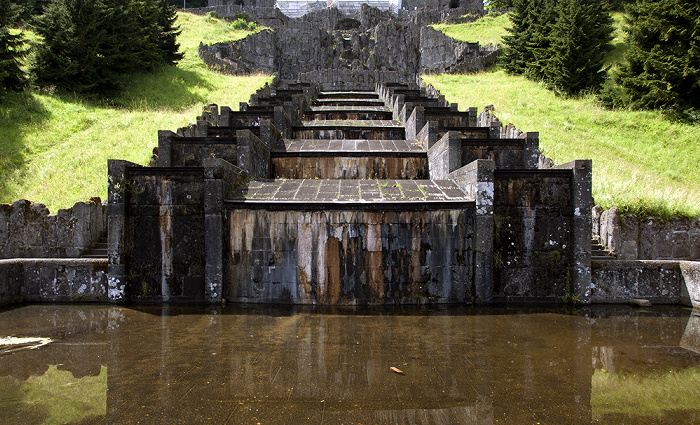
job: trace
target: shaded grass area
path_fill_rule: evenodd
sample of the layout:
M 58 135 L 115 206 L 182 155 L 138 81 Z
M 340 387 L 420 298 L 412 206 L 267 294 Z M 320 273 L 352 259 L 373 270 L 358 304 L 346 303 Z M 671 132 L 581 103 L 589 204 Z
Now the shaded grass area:
M 596 369 L 592 378 L 591 404 L 593 420 L 597 423 L 696 423 L 700 418 L 700 372 L 696 367 L 657 375 L 643 376 L 624 374 L 615 375 Z
M 230 106 L 236 110 L 240 101 L 247 101 L 253 92 L 273 78 L 268 75 L 256 75 L 248 77 L 225 76 L 208 70 L 196 53 L 200 40 L 208 43 L 240 39 L 251 32 L 234 30 L 228 22 L 207 17 L 178 13 L 178 23 L 182 28 L 182 33 L 178 39 L 186 57 L 175 67 L 165 67 L 153 73 L 134 76 L 124 91 L 115 99 L 96 101 L 69 95 L 61 95 L 39 90 L 21 94 L 10 94 L 3 98 L 0 109 L 0 202 L 11 202 L 22 198 L 46 204 L 52 213 L 94 196 L 106 199 L 107 158 L 123 159 L 144 165 L 148 163 L 153 147 L 157 146 L 157 131 L 161 129 L 173 130 L 193 122 L 205 104 L 213 103 Z
M 649 111 L 607 110 L 599 106 L 592 96 L 575 99 L 565 99 L 557 96 L 542 85 L 519 76 L 508 75 L 501 70 L 469 75 L 438 75 L 424 76 L 425 81 L 434 85 L 451 102 L 458 102 L 461 110 L 474 105 L 481 110 L 488 104 L 495 105 L 495 114 L 504 124 L 512 123 L 521 131 L 539 131 L 541 152 L 560 164 L 575 159 L 593 159 L 593 194 L 595 202 L 606 208 L 617 206 L 624 213 L 635 213 L 642 216 L 655 215 L 666 217 L 673 215 L 700 217 L 700 140 L 697 136 L 699 126 L 670 122 L 659 112 Z

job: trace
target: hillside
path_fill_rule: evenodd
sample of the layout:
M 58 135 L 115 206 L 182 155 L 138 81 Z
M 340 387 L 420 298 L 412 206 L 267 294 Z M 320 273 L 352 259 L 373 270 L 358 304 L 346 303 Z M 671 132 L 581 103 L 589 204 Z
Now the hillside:
M 697 136 L 699 126 L 670 122 L 658 111 L 607 110 L 599 106 L 592 95 L 569 100 L 559 97 L 542 85 L 519 76 L 511 76 L 496 68 L 485 73 L 466 75 L 433 75 L 423 77 L 445 95 L 449 101 L 459 103 L 461 109 L 476 105 L 481 111 L 485 105 L 494 104 L 496 114 L 504 124 L 511 123 L 523 131 L 539 131 L 541 152 L 560 164 L 574 159 L 593 158 L 593 194 L 595 202 L 606 208 L 617 206 L 624 212 L 632 212 L 643 215 L 659 215 L 667 217 L 675 214 L 700 218 L 700 140 Z M 470 29 L 475 23 L 455 25 L 442 30 L 463 41 L 490 42 L 494 40 L 478 38 Z M 611 66 L 621 59 L 626 48 L 621 33 L 621 14 L 614 14 L 617 32 L 609 62 Z M 504 34 L 503 26 L 509 23 L 491 18 L 492 27 L 483 34 Z
M 135 76 L 127 90 L 111 102 L 92 102 L 78 97 L 57 95 L 47 88 L 20 95 L 7 95 L 0 107 L 0 202 L 11 202 L 22 198 L 46 204 L 52 213 L 95 195 L 106 199 L 107 158 L 123 159 L 147 165 L 153 147 L 157 146 L 157 130 L 162 129 L 175 129 L 192 122 L 205 104 L 212 103 L 237 107 L 239 102 L 248 100 L 251 94 L 267 81 L 271 81 L 271 76 L 231 77 L 209 71 L 197 56 L 196 49 L 202 39 L 212 42 L 240 39 L 249 32 L 232 30 L 230 25 L 221 20 L 180 13 L 177 20 L 183 31 L 178 40 L 185 55 L 177 67 L 167 67 L 156 73 Z

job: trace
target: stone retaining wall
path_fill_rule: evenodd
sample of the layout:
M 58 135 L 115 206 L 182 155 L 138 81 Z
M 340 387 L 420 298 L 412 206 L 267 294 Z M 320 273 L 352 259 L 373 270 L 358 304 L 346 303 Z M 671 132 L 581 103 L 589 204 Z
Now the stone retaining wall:
M 632 261 L 610 260 L 592 260 L 592 288 L 591 303 L 625 303 L 632 299 L 645 299 L 658 304 L 678 304 L 700 308 L 700 262 L 692 261 Z
M 600 240 L 603 245 L 619 259 L 628 260 L 700 260 L 700 219 L 693 220 L 681 217 L 674 217 L 669 220 L 664 220 L 658 217 L 639 218 L 635 214 L 621 215 L 616 207 L 606 210 L 599 206 L 595 206 L 592 211 L 593 229 L 593 237 Z
M 413 79 L 417 74 L 429 72 L 472 72 L 484 69 L 494 63 L 498 56 L 499 47 L 490 45 L 482 48 L 478 43 L 459 42 L 432 28 L 394 20 L 384 20 L 377 23 L 369 17 L 365 22 L 369 27 L 362 26 L 352 31 L 329 28 L 314 21 L 296 20 L 273 31 L 265 30 L 237 41 L 210 45 L 200 44 L 198 51 L 201 59 L 212 69 L 228 74 L 244 74 L 256 72 L 277 73 L 283 79 L 297 78 L 300 74 L 318 71 L 341 69 L 356 71 L 382 72 L 391 71 L 402 73 Z
M 78 202 L 72 208 L 59 210 L 57 214 L 52 215 L 44 204 L 31 202 L 26 200 L 19 200 L 11 204 L 0 204 L 0 258 L 40 258 L 77 257 L 84 254 L 102 236 L 106 234 L 107 228 L 107 214 L 106 207 L 102 205 L 100 198 L 95 197 L 86 202 Z
M 107 259 L 6 259 L 0 261 L 0 305 L 8 303 L 24 301 L 33 302 L 108 302 L 107 291 Z

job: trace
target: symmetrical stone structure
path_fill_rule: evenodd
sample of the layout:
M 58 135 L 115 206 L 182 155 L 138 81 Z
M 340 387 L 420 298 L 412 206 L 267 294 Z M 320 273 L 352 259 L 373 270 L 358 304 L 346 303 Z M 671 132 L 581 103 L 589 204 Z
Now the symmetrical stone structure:
M 259 91 L 237 111 L 211 105 L 193 125 L 174 132 L 160 131 L 157 166 L 151 168 L 114 160 L 109 162 L 109 296 L 112 301 L 134 300 L 330 304 L 483 303 L 502 301 L 558 301 L 567 293 L 575 293 L 586 303 L 590 296 L 591 162 L 577 161 L 551 169 L 538 169 L 538 135 L 532 132 L 512 139 L 501 138 L 501 124 L 473 108 L 461 113 L 430 86 L 381 81 L 382 73 L 353 73 L 339 92 L 335 79 L 325 83 L 280 81 Z M 333 77 L 333 72 L 325 71 L 305 77 Z
M 276 29 L 258 32 L 238 41 L 208 45 L 200 44 L 199 55 L 210 68 L 233 74 L 247 74 L 253 72 L 277 73 L 282 79 L 296 79 L 299 74 L 335 70 L 344 70 L 374 72 L 399 72 L 405 74 L 409 81 L 414 81 L 417 74 L 436 72 L 471 72 L 484 69 L 496 60 L 499 48 L 492 46 L 481 47 L 478 43 L 458 42 L 431 27 L 394 19 L 391 14 L 363 5 L 359 12 L 351 18 L 335 9 L 328 9 L 291 20 Z

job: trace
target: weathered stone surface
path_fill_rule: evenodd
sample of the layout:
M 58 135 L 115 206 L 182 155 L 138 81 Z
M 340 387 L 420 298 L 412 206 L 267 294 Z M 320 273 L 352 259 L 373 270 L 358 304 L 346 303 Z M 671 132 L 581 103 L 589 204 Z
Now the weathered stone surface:
M 691 306 L 700 306 L 700 263 L 685 261 L 644 260 L 640 261 L 606 260 L 593 260 L 592 265 L 592 292 L 591 303 L 626 303 L 632 299 L 645 299 L 655 304 L 681 304 Z
M 108 286 L 107 259 L 7 259 L 0 261 L 0 304 L 22 300 L 32 302 L 63 302 L 108 301 L 107 292 Z
M 663 259 L 694 260 L 700 259 L 698 220 L 691 220 L 681 217 L 673 217 L 668 221 L 655 217 L 638 218 L 635 214 L 620 216 L 616 207 L 606 211 L 599 206 L 593 208 L 593 237 L 599 236 L 601 243 L 621 259 L 630 260 L 652 260 Z
M 235 209 L 229 212 L 230 236 L 226 265 L 227 299 L 234 301 L 261 302 L 284 302 L 308 304 L 338 304 L 367 303 L 371 304 L 437 302 L 469 302 L 472 296 L 471 285 L 473 271 L 471 238 L 472 220 L 469 210 L 381 212 L 355 211 L 275 211 Z

